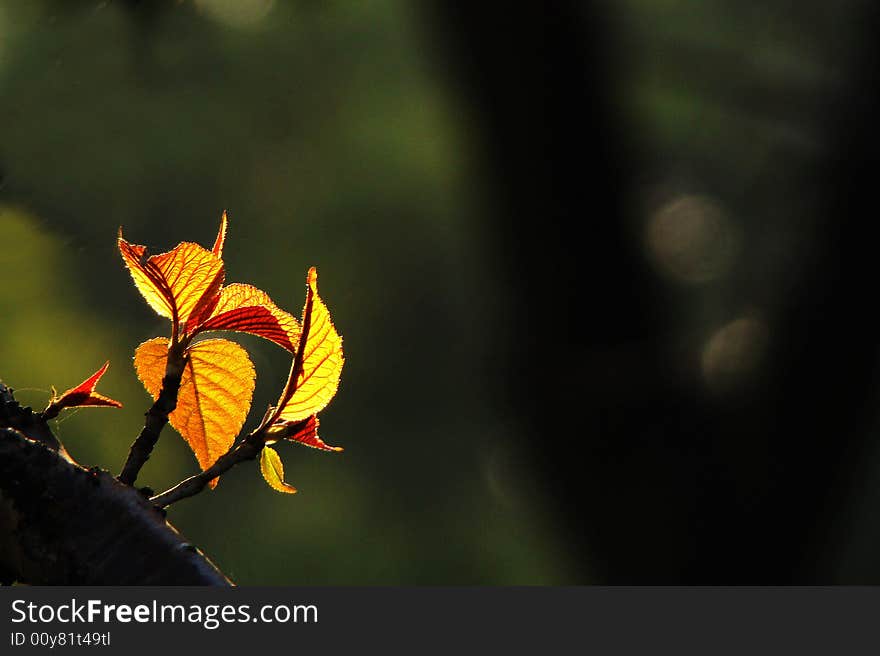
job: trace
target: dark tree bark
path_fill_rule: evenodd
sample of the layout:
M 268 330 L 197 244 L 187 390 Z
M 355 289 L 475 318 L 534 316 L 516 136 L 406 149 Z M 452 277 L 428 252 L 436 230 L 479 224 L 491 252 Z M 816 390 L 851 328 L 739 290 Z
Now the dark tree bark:
M 96 468 L 86 469 L 72 460 L 37 413 L 22 407 L 14 400 L 11 390 L 0 383 L 0 582 L 63 585 L 231 585 L 230 581 L 196 548 L 190 544 L 166 521 L 164 513 L 135 488 L 121 483 L 108 472 Z

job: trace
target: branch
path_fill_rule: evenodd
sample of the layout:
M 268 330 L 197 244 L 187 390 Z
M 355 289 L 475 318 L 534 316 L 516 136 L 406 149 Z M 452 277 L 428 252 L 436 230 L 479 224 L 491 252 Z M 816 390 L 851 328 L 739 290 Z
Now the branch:
M 28 409 L 19 406 L 8 389 L 0 383 L 0 583 L 19 581 L 33 584 L 80 585 L 231 585 L 230 581 L 200 552 L 186 541 L 165 519 L 164 512 L 154 506 L 135 489 L 118 481 L 106 471 L 84 468 L 72 461 L 53 436 L 47 426 Z M 25 427 L 36 427 L 36 433 L 24 435 Z
M 64 448 L 54 435 L 49 427 L 45 417 L 32 411 L 31 407 L 22 407 L 14 397 L 12 389 L 0 382 L 0 427 L 5 427 L 15 429 L 54 450 L 63 452 L 68 457 Z
M 241 441 L 235 444 L 210 467 L 201 473 L 188 478 L 166 491 L 149 499 L 156 507 L 164 508 L 175 502 L 194 495 L 202 491 L 211 480 L 225 473 L 239 463 L 255 459 L 266 445 L 287 439 L 299 433 L 314 417 L 293 423 L 287 422 L 281 425 L 271 423 L 276 413 L 276 408 L 269 406 L 259 426 Z
M 162 382 L 162 388 L 159 395 L 153 405 L 145 414 L 145 424 L 139 435 L 131 445 L 128 457 L 118 478 L 120 482 L 129 485 L 134 485 L 140 470 L 147 461 L 159 438 L 160 433 L 168 421 L 168 415 L 175 410 L 183 372 L 186 362 L 181 345 L 173 345 L 169 350 L 165 375 Z
M 149 499 L 156 507 L 163 508 L 179 500 L 193 496 L 203 490 L 211 480 L 223 474 L 239 463 L 255 459 L 265 445 L 266 439 L 266 433 L 263 427 L 260 427 L 234 446 L 217 460 L 212 466 L 200 473 L 184 480 L 172 488 Z

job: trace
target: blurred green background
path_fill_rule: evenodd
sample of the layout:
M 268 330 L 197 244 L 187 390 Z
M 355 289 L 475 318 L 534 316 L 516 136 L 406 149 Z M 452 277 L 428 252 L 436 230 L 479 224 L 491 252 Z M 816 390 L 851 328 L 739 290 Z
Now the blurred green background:
M 254 283 L 297 316 L 302 308 L 305 272 L 316 264 L 324 297 L 344 338 L 347 360 L 339 393 L 322 417 L 322 437 L 347 449 L 339 457 L 291 446 L 281 448 L 287 479 L 301 490 L 294 498 L 276 494 L 263 483 L 256 463 L 225 475 L 218 488 L 170 509 L 170 520 L 239 584 L 555 583 L 567 580 L 566 558 L 538 490 L 507 442 L 508 420 L 494 412 L 486 377 L 486 346 L 502 328 L 492 314 L 495 291 L 490 250 L 482 239 L 463 117 L 448 90 L 431 74 L 414 8 L 393 0 L 363 3 L 290 3 L 265 0 L 210 0 L 190 2 L 0 2 L 0 272 L 6 282 L 0 287 L 0 374 L 22 401 L 43 408 L 51 385 L 65 390 L 111 359 L 100 390 L 125 403 L 121 411 L 91 410 L 63 416 L 54 427 L 77 461 L 118 471 L 150 403 L 130 364 L 137 343 L 170 330 L 140 299 L 115 249 L 116 230 L 122 224 L 127 238 L 159 252 L 185 239 L 210 246 L 223 208 L 231 215 L 226 251 L 227 280 Z M 194 458 L 177 434 L 168 427 L 138 482 L 160 491 L 197 470 Z M 281 388 L 290 363 L 284 351 L 257 339 L 243 339 L 259 375 L 249 425 L 253 426 Z

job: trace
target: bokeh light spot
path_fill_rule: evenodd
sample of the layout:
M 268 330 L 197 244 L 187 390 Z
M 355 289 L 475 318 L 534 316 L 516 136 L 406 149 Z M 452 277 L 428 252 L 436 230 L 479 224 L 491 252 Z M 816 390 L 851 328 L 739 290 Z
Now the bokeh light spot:
M 728 271 L 738 249 L 740 239 L 737 228 L 709 198 L 692 195 L 684 195 L 676 198 L 659 209 L 649 220 L 646 232 L 647 247 L 652 258 L 663 272 L 674 279 L 688 283 L 699 283 L 714 280 Z
M 725 390 L 740 385 L 752 376 L 759 367 L 764 352 L 767 339 L 767 327 L 763 321 L 754 317 L 741 317 L 723 326 L 710 337 L 703 350 L 701 362 L 704 379 L 709 387 L 716 390 Z

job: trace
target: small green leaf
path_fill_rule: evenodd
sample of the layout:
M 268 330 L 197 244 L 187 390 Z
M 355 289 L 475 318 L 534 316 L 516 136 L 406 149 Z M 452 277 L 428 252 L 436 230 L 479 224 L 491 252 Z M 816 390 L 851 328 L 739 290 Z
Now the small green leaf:
M 284 474 L 282 462 L 277 452 L 269 446 L 265 446 L 261 452 L 260 467 L 261 472 L 268 485 L 278 492 L 293 494 L 297 492 L 296 488 L 283 481 Z

